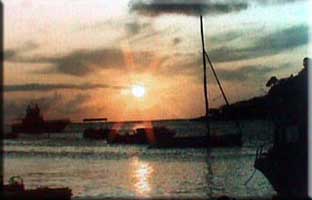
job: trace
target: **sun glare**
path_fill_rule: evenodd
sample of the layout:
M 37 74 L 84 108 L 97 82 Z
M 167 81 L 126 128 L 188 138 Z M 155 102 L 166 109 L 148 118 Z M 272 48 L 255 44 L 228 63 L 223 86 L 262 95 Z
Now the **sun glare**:
M 139 98 L 144 97 L 145 93 L 145 88 L 143 86 L 139 85 L 136 85 L 132 86 L 132 93 L 134 96 Z

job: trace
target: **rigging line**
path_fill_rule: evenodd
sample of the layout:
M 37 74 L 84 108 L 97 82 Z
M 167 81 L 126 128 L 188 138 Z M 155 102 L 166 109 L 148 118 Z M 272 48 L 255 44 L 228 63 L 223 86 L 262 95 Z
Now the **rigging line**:
M 220 81 L 216 73 L 212 63 L 208 55 L 207 51 L 205 51 L 205 54 L 207 58 L 209 64 L 215 77 L 219 87 L 221 91 L 223 97 L 228 107 L 230 105 L 228 100 L 226 96 Z
M 212 70 L 217 82 L 220 89 L 223 97 L 225 101 L 227 106 L 230 106 L 229 102 L 226 96 L 220 81 L 216 73 L 212 63 L 207 52 L 208 51 L 203 52 L 205 53 L 205 57 L 206 56 L 211 69 L 212 69 Z M 234 120 L 239 132 L 239 134 L 242 134 L 242 130 L 240 125 L 238 121 L 239 120 Z
M 251 181 L 255 174 L 257 170 L 255 168 L 254 170 L 250 177 L 245 181 L 244 185 L 246 185 Z

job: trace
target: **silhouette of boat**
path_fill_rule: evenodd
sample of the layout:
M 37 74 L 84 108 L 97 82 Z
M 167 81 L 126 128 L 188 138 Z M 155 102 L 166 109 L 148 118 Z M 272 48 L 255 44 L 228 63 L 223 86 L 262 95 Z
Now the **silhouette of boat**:
M 70 123 L 69 119 L 46 120 L 44 120 L 42 114 L 41 116 L 40 110 L 37 104 L 34 106 L 28 105 L 25 117 L 21 120 L 23 121 L 18 123 L 14 123 L 11 125 L 11 129 L 13 133 L 23 133 L 32 134 L 49 133 L 53 133 L 62 132 L 66 126 Z
M 108 128 L 103 128 L 102 126 L 107 119 L 108 118 L 86 118 L 82 120 L 84 121 L 82 122 L 91 122 L 91 124 L 96 123 L 100 123 L 101 127 L 99 128 L 91 127 L 93 126 L 86 128 L 83 132 L 83 138 L 88 139 L 98 140 L 102 140 L 107 139 L 108 135 L 110 131 Z
M 159 126 L 156 126 L 152 128 L 139 128 L 132 130 L 128 131 L 124 134 L 122 134 L 116 130 L 112 129 L 110 130 L 108 135 L 107 142 L 113 144 L 154 144 L 160 141 L 169 140 L 175 135 L 175 131 L 171 129 L 167 128 L 163 126 L 157 127 Z
M 207 136 L 181 137 L 176 137 L 176 132 L 172 129 L 170 129 L 164 126 L 156 126 L 152 128 L 138 128 L 133 130 L 129 130 L 122 134 L 115 129 L 101 128 L 96 129 L 92 128 L 85 129 L 83 136 L 85 138 L 99 140 L 104 140 L 106 139 L 108 143 L 113 144 L 146 144 L 153 148 L 203 148 L 211 146 L 214 147 L 224 147 L 241 146 L 242 144 L 241 136 L 237 134 L 217 135 L 210 136 L 209 139 Z
M 111 130 L 108 136 L 107 141 L 108 143 L 113 144 L 148 144 L 146 134 L 142 132 L 136 132 L 136 130 L 131 130 L 127 131 L 123 134 L 122 134 L 116 130 Z
M 2 198 L 5 200 L 57 200 L 70 200 L 72 195 L 71 189 L 67 188 L 68 187 L 60 188 L 55 188 L 41 187 L 34 189 L 25 189 L 22 178 L 18 177 L 19 176 L 15 176 L 10 178 L 9 184 L 7 184 L 3 185 L 2 189 Z
M 307 83 L 307 65 L 296 77 L 291 77 L 272 87 L 269 92 L 268 96 L 272 105 L 275 109 L 275 114 L 279 118 L 275 123 L 274 141 L 272 147 L 267 151 L 258 150 L 254 166 L 257 170 L 261 171 L 271 184 L 281 198 L 308 199 L 308 106 Z M 293 96 L 297 99 L 292 99 Z M 297 130 L 291 132 L 290 130 Z
M 98 128 L 94 128 L 90 127 L 92 128 L 88 128 L 84 130 L 83 134 L 83 138 L 97 140 L 103 140 L 107 139 L 108 135 L 111 130 L 109 129 Z
M 292 143 L 287 143 L 283 145 L 275 145 L 266 152 L 259 151 L 256 158 L 254 165 L 255 168 L 263 173 L 280 197 L 285 198 L 300 198 L 304 199 L 308 197 L 308 189 L 307 185 L 308 169 L 307 145 L 303 142 L 296 142 Z

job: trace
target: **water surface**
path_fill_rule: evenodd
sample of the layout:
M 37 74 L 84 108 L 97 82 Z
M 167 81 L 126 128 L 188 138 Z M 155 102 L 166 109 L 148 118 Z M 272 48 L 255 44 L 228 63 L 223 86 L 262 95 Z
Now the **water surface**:
M 265 122 L 243 122 L 244 146 L 240 148 L 220 148 L 208 150 L 204 149 L 150 149 L 146 146 L 132 145 L 109 145 L 102 141 L 94 141 L 82 140 L 81 131 L 69 132 L 62 134 L 49 136 L 45 135 L 36 138 L 25 136 L 16 140 L 5 140 L 4 145 L 4 176 L 5 180 L 14 175 L 22 176 L 27 188 L 35 188 L 39 186 L 60 187 L 60 186 L 72 188 L 74 198 L 91 198 L 98 199 L 108 197 L 137 197 L 141 198 L 156 197 L 175 197 L 180 198 L 185 197 L 198 198 L 217 197 L 223 195 L 234 197 L 269 197 L 276 193 L 261 172 L 257 172 L 248 184 L 244 184 L 254 170 L 253 166 L 256 148 L 260 144 L 270 142 L 270 137 L 263 132 L 270 130 Z M 196 122 L 169 122 L 167 126 L 176 127 L 180 134 L 191 134 L 190 129 L 197 134 L 202 134 L 199 130 L 204 130 L 203 124 Z M 214 125 L 215 129 L 224 134 L 230 125 L 225 123 Z M 126 124 L 129 128 L 135 124 Z

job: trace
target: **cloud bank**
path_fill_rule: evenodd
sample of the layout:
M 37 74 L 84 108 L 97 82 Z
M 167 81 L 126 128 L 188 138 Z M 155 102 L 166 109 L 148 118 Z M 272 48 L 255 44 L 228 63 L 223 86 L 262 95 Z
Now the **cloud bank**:
M 271 34 L 260 37 L 249 46 L 244 48 L 228 47 L 225 46 L 220 48 L 214 49 L 208 52 L 213 61 L 218 62 L 236 61 L 239 60 L 250 59 L 262 57 L 270 55 L 275 55 L 294 48 L 304 45 L 308 44 L 309 40 L 309 26 L 302 24 L 286 28 L 286 29 L 274 32 Z M 236 37 L 236 34 L 232 33 L 230 35 L 225 35 L 221 38 L 225 43 Z
M 150 62 L 154 55 L 154 52 L 144 51 L 132 51 L 124 50 L 117 48 L 104 48 L 102 49 L 88 49 L 76 50 L 69 53 L 65 55 L 53 56 L 40 56 L 24 57 L 20 55 L 18 51 L 10 49 L 6 57 L 6 61 L 25 63 L 44 63 L 51 64 L 53 68 L 43 73 L 60 73 L 75 76 L 84 76 L 89 75 L 103 69 L 121 69 L 129 67 L 134 67 L 127 61 L 129 54 L 137 64 L 132 70 L 144 70 L 146 65 L 145 64 Z
M 43 84 L 35 83 L 31 83 L 29 84 L 23 84 L 9 85 L 5 85 L 3 86 L 4 92 L 21 92 L 40 91 L 49 91 L 63 89 L 83 90 L 98 89 L 104 89 L 108 88 L 113 89 L 122 89 L 126 87 L 119 86 L 115 86 L 103 84 L 93 84 L 89 83 L 81 84 Z
M 199 53 L 177 53 L 173 55 L 164 54 L 160 56 L 158 52 L 152 51 L 131 51 L 126 49 L 116 48 L 103 48 L 101 49 L 89 49 L 75 50 L 64 55 L 52 56 L 41 56 L 23 57 L 20 49 L 9 49 L 5 51 L 5 61 L 28 63 L 47 63 L 53 66 L 47 71 L 42 71 L 38 73 L 59 73 L 79 77 L 83 77 L 107 69 L 119 69 L 128 70 L 139 72 L 143 72 L 149 68 L 153 62 L 157 61 L 158 64 L 157 73 L 174 74 L 178 73 L 191 74 L 194 72 L 193 68 L 200 69 L 201 61 Z M 255 40 L 250 42 L 247 46 L 239 48 L 234 45 L 230 46 L 227 44 L 236 39 L 244 41 L 244 35 L 239 31 L 232 31 L 211 37 L 211 40 L 215 43 L 221 44 L 219 48 L 211 49 L 207 49 L 209 55 L 213 62 L 226 62 L 251 59 L 279 54 L 292 49 L 308 44 L 309 40 L 309 27 L 304 24 L 298 25 L 279 30 L 266 35 L 258 35 Z M 9 86 L 6 91 L 21 90 L 40 90 L 68 88 L 77 89 L 86 89 L 94 87 L 102 88 L 113 87 L 108 85 L 78 85 L 26 85 L 22 86 Z M 178 45 L 183 41 L 179 36 L 172 38 L 172 46 Z M 133 63 L 129 62 L 129 56 Z

